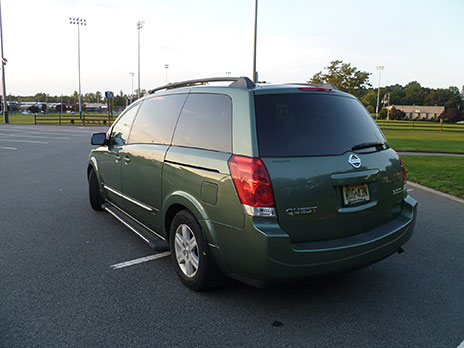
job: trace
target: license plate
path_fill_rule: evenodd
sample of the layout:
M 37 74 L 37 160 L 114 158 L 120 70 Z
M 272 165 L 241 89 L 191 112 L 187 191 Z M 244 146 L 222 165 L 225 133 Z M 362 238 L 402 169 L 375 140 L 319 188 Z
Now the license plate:
M 357 185 L 343 186 L 343 194 L 344 204 L 346 205 L 350 205 L 362 202 L 369 201 L 370 199 L 369 191 L 367 183 L 359 185 Z

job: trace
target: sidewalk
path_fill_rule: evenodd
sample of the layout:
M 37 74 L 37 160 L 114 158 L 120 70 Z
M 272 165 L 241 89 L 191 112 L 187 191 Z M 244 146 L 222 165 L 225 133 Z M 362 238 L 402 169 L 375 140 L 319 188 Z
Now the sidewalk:
M 450 200 L 464 205 L 464 199 L 460 198 L 456 196 L 439 191 L 419 184 L 414 182 L 408 181 L 407 183 L 409 187 L 422 190 L 426 192 L 431 193 L 440 197 L 445 198 Z
M 428 156 L 447 156 L 464 157 L 464 154 L 460 153 L 445 153 L 427 152 L 407 152 L 399 151 L 397 152 L 401 155 L 409 155 Z

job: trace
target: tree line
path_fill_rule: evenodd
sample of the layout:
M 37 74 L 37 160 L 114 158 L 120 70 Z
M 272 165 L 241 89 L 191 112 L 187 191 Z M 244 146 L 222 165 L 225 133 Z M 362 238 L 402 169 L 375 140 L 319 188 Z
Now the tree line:
M 78 104 L 79 96 L 78 92 L 74 91 L 73 95 L 54 95 L 54 96 L 44 93 L 38 93 L 34 95 L 28 96 L 24 96 L 8 95 L 7 99 L 9 103 L 14 102 L 35 102 L 39 104 L 42 103 L 55 103 L 67 105 L 74 105 Z M 107 101 L 103 92 L 98 91 L 95 93 L 86 93 L 82 95 L 82 103 L 106 103 Z M 131 96 L 126 94 L 121 90 L 119 94 L 115 94 L 113 100 L 113 106 L 119 107 L 128 105 L 126 104 L 133 99 Z M 137 91 L 135 91 L 136 96 Z
M 460 92 L 459 87 L 439 88 L 435 89 L 421 86 L 419 82 L 413 81 L 403 86 L 399 84 L 381 87 L 380 95 L 379 116 L 384 118 L 386 114 L 385 104 L 380 103 L 388 97 L 390 105 L 444 106 L 445 110 L 439 117 L 453 122 L 464 119 L 464 84 Z M 332 83 L 340 90 L 358 97 L 372 115 L 375 111 L 377 103 L 377 89 L 369 83 L 371 73 L 359 70 L 350 64 L 339 60 L 335 60 L 307 81 L 309 83 Z M 8 102 L 15 102 L 62 103 L 66 105 L 78 105 L 78 92 L 74 91 L 73 95 L 52 96 L 45 93 L 38 93 L 33 96 L 20 96 L 8 95 Z M 98 91 L 94 93 L 86 93 L 82 95 L 82 103 L 106 103 L 103 92 Z M 115 94 L 113 101 L 113 106 L 122 107 L 128 104 L 134 98 L 120 90 L 119 94 Z M 393 110 L 392 118 L 402 118 L 406 115 L 398 110 Z M 142 95 L 146 92 L 142 89 Z
M 381 102 L 385 96 L 389 95 L 389 105 L 396 105 L 444 106 L 445 110 L 440 117 L 451 121 L 456 121 L 464 118 L 464 86 L 463 84 L 461 92 L 458 87 L 452 86 L 448 88 L 439 88 L 435 89 L 421 86 L 418 81 L 413 81 L 403 86 L 399 84 L 381 87 L 380 96 L 379 114 L 382 118 L 386 116 L 386 111 Z M 377 105 L 377 88 L 373 87 L 369 82 L 370 73 L 358 70 L 349 63 L 345 63 L 339 59 L 331 62 L 324 70 L 314 74 L 308 83 L 322 83 L 326 82 L 331 83 L 340 90 L 355 95 L 365 106 L 369 112 L 374 113 Z M 397 118 L 401 118 L 401 113 L 396 113 Z

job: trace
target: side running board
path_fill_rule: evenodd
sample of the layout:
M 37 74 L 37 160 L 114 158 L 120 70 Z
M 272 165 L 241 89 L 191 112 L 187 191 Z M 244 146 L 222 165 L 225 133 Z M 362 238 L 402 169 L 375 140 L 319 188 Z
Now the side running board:
M 158 251 L 170 251 L 169 245 L 164 238 L 126 213 L 119 208 L 114 205 L 107 202 L 102 205 L 102 208 L 108 212 L 143 240 L 152 248 Z

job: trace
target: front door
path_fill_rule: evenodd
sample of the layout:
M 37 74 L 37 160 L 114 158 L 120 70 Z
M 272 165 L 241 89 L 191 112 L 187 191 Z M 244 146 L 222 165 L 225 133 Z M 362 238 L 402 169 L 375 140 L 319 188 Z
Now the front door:
M 98 168 L 106 197 L 108 200 L 122 208 L 126 205 L 122 193 L 121 171 L 122 159 L 122 151 L 126 145 L 129 134 L 138 109 L 139 103 L 126 109 L 122 115 L 118 119 L 113 126 L 111 130 L 107 150 L 102 153 L 98 162 Z

